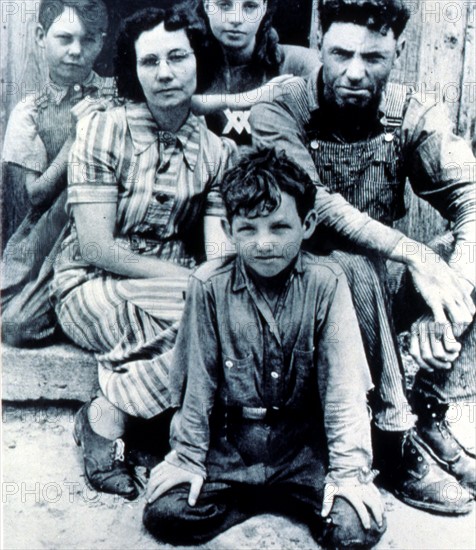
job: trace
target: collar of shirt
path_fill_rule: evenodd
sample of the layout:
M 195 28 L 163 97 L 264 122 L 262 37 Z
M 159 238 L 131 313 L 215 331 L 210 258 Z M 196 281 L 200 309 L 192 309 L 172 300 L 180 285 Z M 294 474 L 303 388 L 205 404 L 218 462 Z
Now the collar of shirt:
M 129 127 L 134 148 L 137 155 L 141 154 L 160 139 L 179 143 L 188 167 L 193 171 L 197 163 L 199 148 L 199 120 L 194 114 L 190 113 L 188 117 L 177 133 L 165 132 L 161 131 L 151 112 L 145 103 L 133 103 L 131 102 L 126 104 L 126 110 L 128 126 Z
M 276 320 L 279 313 L 283 306 L 284 302 L 284 297 L 287 293 L 284 288 L 273 312 L 269 304 L 264 298 L 260 289 L 255 284 L 248 275 L 242 259 L 239 255 L 235 263 L 232 284 L 232 291 L 237 292 L 246 288 L 249 294 L 268 325 L 270 331 L 281 345 L 281 338 Z M 302 274 L 304 270 L 302 252 L 299 252 L 293 267 L 284 286 L 289 287 L 294 274 Z
M 312 118 L 314 117 L 319 109 L 319 92 L 322 80 L 322 66 L 308 76 L 307 81 L 307 87 L 308 103 Z M 378 113 L 378 117 L 382 125 L 385 126 L 387 122 L 385 114 L 387 110 L 386 107 L 386 95 L 384 90 L 379 104 Z
M 249 278 L 241 256 L 237 256 L 233 276 L 232 289 L 234 292 L 238 292 L 242 290 L 248 286 L 252 284 Z M 302 274 L 304 270 L 302 252 L 300 250 L 296 259 L 293 269 L 291 273 L 295 273 Z
M 46 84 L 45 91 L 49 99 L 53 101 L 57 106 L 61 103 L 71 90 L 71 95 L 78 95 L 78 97 L 82 97 L 82 96 L 100 89 L 103 79 L 98 74 L 93 71 L 90 74 L 82 84 L 77 84 L 70 86 L 62 86 L 55 83 L 49 77 Z

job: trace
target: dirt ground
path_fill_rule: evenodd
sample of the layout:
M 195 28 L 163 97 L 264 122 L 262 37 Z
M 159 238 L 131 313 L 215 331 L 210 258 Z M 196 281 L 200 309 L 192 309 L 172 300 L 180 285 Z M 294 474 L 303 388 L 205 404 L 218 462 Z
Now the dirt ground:
M 85 485 L 79 453 L 71 436 L 75 407 L 18 406 L 4 405 L 2 417 L 3 441 L 3 470 L 2 495 L 3 517 L 3 549 L 142 549 L 173 548 L 156 542 L 144 531 L 141 522 L 143 498 L 131 503 L 119 497 L 96 493 Z M 405 549 L 452 549 L 459 550 L 476 548 L 476 514 L 474 508 L 471 514 L 461 517 L 441 517 L 410 508 L 383 491 L 387 511 L 388 529 L 378 548 Z M 201 548 L 213 550 L 224 549 L 318 549 L 306 527 L 279 516 L 261 515 L 231 529 Z

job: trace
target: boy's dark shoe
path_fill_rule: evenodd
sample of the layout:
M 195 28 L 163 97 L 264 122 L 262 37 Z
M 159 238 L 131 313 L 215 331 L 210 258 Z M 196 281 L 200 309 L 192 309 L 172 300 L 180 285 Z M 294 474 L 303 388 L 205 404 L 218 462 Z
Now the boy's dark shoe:
M 381 472 L 380 480 L 385 487 L 405 503 L 420 509 L 451 515 L 459 515 L 469 513 L 472 509 L 472 497 L 459 483 L 457 479 L 442 469 L 427 451 L 425 445 L 414 428 L 413 429 L 406 432 L 379 432 L 377 439 L 380 449 L 376 453 L 376 461 L 375 465 Z
M 433 399 L 426 398 L 419 400 L 419 405 L 415 402 L 415 410 L 418 415 L 417 428 L 421 443 L 441 468 L 456 478 L 463 487 L 475 498 L 476 494 L 476 459 L 466 451 L 453 435 L 446 419 L 448 405 L 439 403 Z
M 85 474 L 87 479 L 93 488 L 99 491 L 120 495 L 129 500 L 136 499 L 139 493 L 124 459 L 124 444 L 122 439 L 111 440 L 103 437 L 93 431 L 88 418 L 88 410 L 90 403 L 85 403 L 76 414 L 73 434 L 76 444 L 83 447 L 83 454 Z

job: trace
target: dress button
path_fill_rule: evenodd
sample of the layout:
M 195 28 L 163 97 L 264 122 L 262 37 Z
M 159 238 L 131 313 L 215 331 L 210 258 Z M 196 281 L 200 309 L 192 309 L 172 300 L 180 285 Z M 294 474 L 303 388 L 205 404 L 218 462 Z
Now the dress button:
M 166 203 L 169 199 L 169 198 L 166 194 L 162 193 L 157 193 L 156 197 L 156 201 L 162 204 Z
M 79 92 L 81 90 L 81 86 L 79 84 L 75 84 L 73 87 L 73 89 L 75 92 Z
M 319 142 L 316 140 L 312 140 L 310 144 L 311 148 L 311 149 L 316 150 L 319 148 Z
M 278 375 L 280 374 L 274 371 L 271 372 L 271 377 L 275 379 L 278 379 L 280 375 Z
M 225 361 L 225 365 L 228 369 L 229 368 L 233 367 L 233 361 L 229 360 L 227 360 Z

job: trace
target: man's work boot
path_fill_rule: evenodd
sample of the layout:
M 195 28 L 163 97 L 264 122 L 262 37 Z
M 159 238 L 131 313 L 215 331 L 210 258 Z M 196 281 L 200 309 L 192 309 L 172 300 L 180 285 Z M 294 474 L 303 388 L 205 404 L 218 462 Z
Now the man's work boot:
M 432 511 L 450 515 L 462 515 L 470 512 L 473 508 L 472 497 L 459 483 L 457 479 L 442 469 L 429 453 L 414 428 L 405 432 L 385 432 L 377 430 L 374 438 L 375 456 L 374 466 L 380 470 L 381 474 L 377 480 L 381 482 L 383 486 L 408 505 L 428 511 Z
M 476 459 L 468 453 L 453 435 L 446 419 L 446 415 L 449 405 L 439 403 L 436 399 L 425 397 L 419 394 L 414 406 L 415 411 L 418 415 L 416 428 L 423 446 L 439 465 L 443 469 L 456 478 L 463 487 L 475 498 L 476 494 Z

